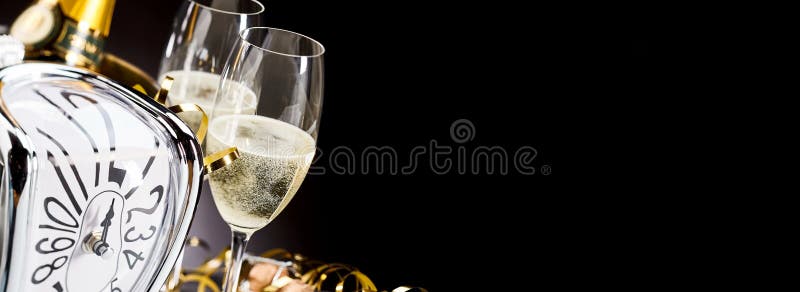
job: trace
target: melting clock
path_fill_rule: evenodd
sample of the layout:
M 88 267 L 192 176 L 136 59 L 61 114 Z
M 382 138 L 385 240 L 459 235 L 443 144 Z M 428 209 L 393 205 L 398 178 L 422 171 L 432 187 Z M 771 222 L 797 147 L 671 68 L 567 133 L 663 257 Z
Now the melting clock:
M 0 233 L 3 251 L 0 255 L 0 291 L 52 291 L 95 292 L 158 291 L 163 285 L 179 254 L 193 214 L 203 174 L 199 144 L 189 128 L 171 112 L 147 97 L 105 78 L 83 70 L 54 64 L 28 63 L 0 69 L 0 126 L 4 130 L 0 137 L 1 190 L 0 207 Z

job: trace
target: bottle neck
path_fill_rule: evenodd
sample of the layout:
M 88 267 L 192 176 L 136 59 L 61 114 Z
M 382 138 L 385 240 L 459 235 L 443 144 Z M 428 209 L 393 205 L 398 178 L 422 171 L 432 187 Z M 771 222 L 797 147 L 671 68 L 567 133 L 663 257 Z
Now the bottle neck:
M 108 37 L 115 4 L 115 0 L 60 0 L 62 9 L 66 17 L 75 21 L 80 24 L 100 33 L 104 37 Z
M 65 19 L 62 30 L 54 45 L 60 57 L 64 59 L 68 65 L 84 67 L 91 69 L 95 69 L 101 60 L 104 49 L 106 37 L 98 31 L 93 30 L 82 23 L 71 19 Z
M 114 8 L 115 0 L 41 0 L 45 1 L 59 1 L 64 14 L 64 22 L 60 33 L 54 45 L 59 56 L 65 60 L 68 65 L 85 67 L 91 69 L 96 69 L 102 59 L 106 40 L 109 30 Z

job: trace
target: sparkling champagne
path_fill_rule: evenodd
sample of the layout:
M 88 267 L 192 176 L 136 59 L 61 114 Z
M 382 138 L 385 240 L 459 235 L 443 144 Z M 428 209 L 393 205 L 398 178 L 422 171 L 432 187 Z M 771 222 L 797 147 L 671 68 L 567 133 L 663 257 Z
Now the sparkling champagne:
M 233 146 L 239 147 L 240 157 L 231 164 L 210 174 L 209 178 L 215 203 L 224 220 L 234 228 L 244 232 L 253 232 L 265 226 L 280 213 L 292 198 L 301 184 L 308 170 L 315 152 L 315 141 L 309 134 L 290 124 L 266 117 L 250 115 L 228 115 L 215 118 L 209 127 L 208 146 L 209 154 Z
M 226 100 L 219 103 L 214 109 L 215 98 L 220 81 L 220 75 L 201 71 L 169 71 L 158 79 L 163 80 L 165 76 L 169 76 L 174 79 L 167 103 L 173 105 L 184 103 L 191 103 L 196 104 L 202 108 L 207 114 L 211 115 L 213 110 L 213 114 L 218 116 L 233 114 L 254 114 L 256 109 L 256 97 L 252 90 L 242 86 L 238 86 L 231 92 L 227 92 L 225 96 Z M 188 116 L 182 115 L 181 118 L 195 130 L 200 120 L 200 116 L 196 115 Z

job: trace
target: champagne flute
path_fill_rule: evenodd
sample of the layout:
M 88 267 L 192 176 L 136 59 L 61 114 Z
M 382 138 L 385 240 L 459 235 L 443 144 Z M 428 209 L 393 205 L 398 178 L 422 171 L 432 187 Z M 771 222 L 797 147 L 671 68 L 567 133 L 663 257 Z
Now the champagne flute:
M 257 26 L 261 23 L 264 7 L 258 0 L 185 0 L 174 20 L 173 28 L 161 61 L 158 80 L 160 84 L 166 76 L 172 77 L 174 81 L 170 90 L 168 105 L 174 105 L 184 103 L 195 103 L 205 111 L 209 112 L 214 100 L 221 72 L 233 46 L 238 40 L 239 32 L 245 28 Z M 199 119 L 190 119 L 186 122 L 195 129 Z
M 167 100 L 169 106 L 185 103 L 195 103 L 207 112 L 213 104 L 222 69 L 231 51 L 230 49 L 238 39 L 238 32 L 248 27 L 256 26 L 260 24 L 264 6 L 257 0 L 184 0 L 174 19 L 171 33 L 161 60 L 158 78 L 160 85 L 168 75 L 174 79 Z M 177 261 L 170 278 L 164 287 L 164 291 L 173 291 L 177 287 L 183 259 L 183 251 Z M 202 115 L 179 115 L 193 129 L 199 129 Z
M 254 27 L 240 31 L 240 38 L 225 66 L 211 113 L 206 149 L 208 154 L 236 146 L 240 155 L 238 159 L 229 165 L 209 174 L 209 181 L 215 204 L 222 217 L 229 225 L 232 231 L 232 261 L 227 270 L 224 282 L 224 292 L 236 291 L 242 259 L 248 240 L 254 232 L 266 226 L 286 207 L 302 183 L 315 153 L 323 90 L 323 46 L 311 38 L 289 31 L 264 27 Z

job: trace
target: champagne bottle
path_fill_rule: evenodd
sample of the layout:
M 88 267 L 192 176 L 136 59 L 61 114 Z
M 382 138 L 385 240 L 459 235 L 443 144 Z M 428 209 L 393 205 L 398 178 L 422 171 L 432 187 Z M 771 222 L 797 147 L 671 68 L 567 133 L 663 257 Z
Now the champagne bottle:
M 108 36 L 115 3 L 115 0 L 38 0 L 19 16 L 11 28 L 11 35 L 23 41 L 26 46 L 26 55 L 28 59 L 54 61 L 95 70 L 97 69 L 102 59 L 106 40 Z

